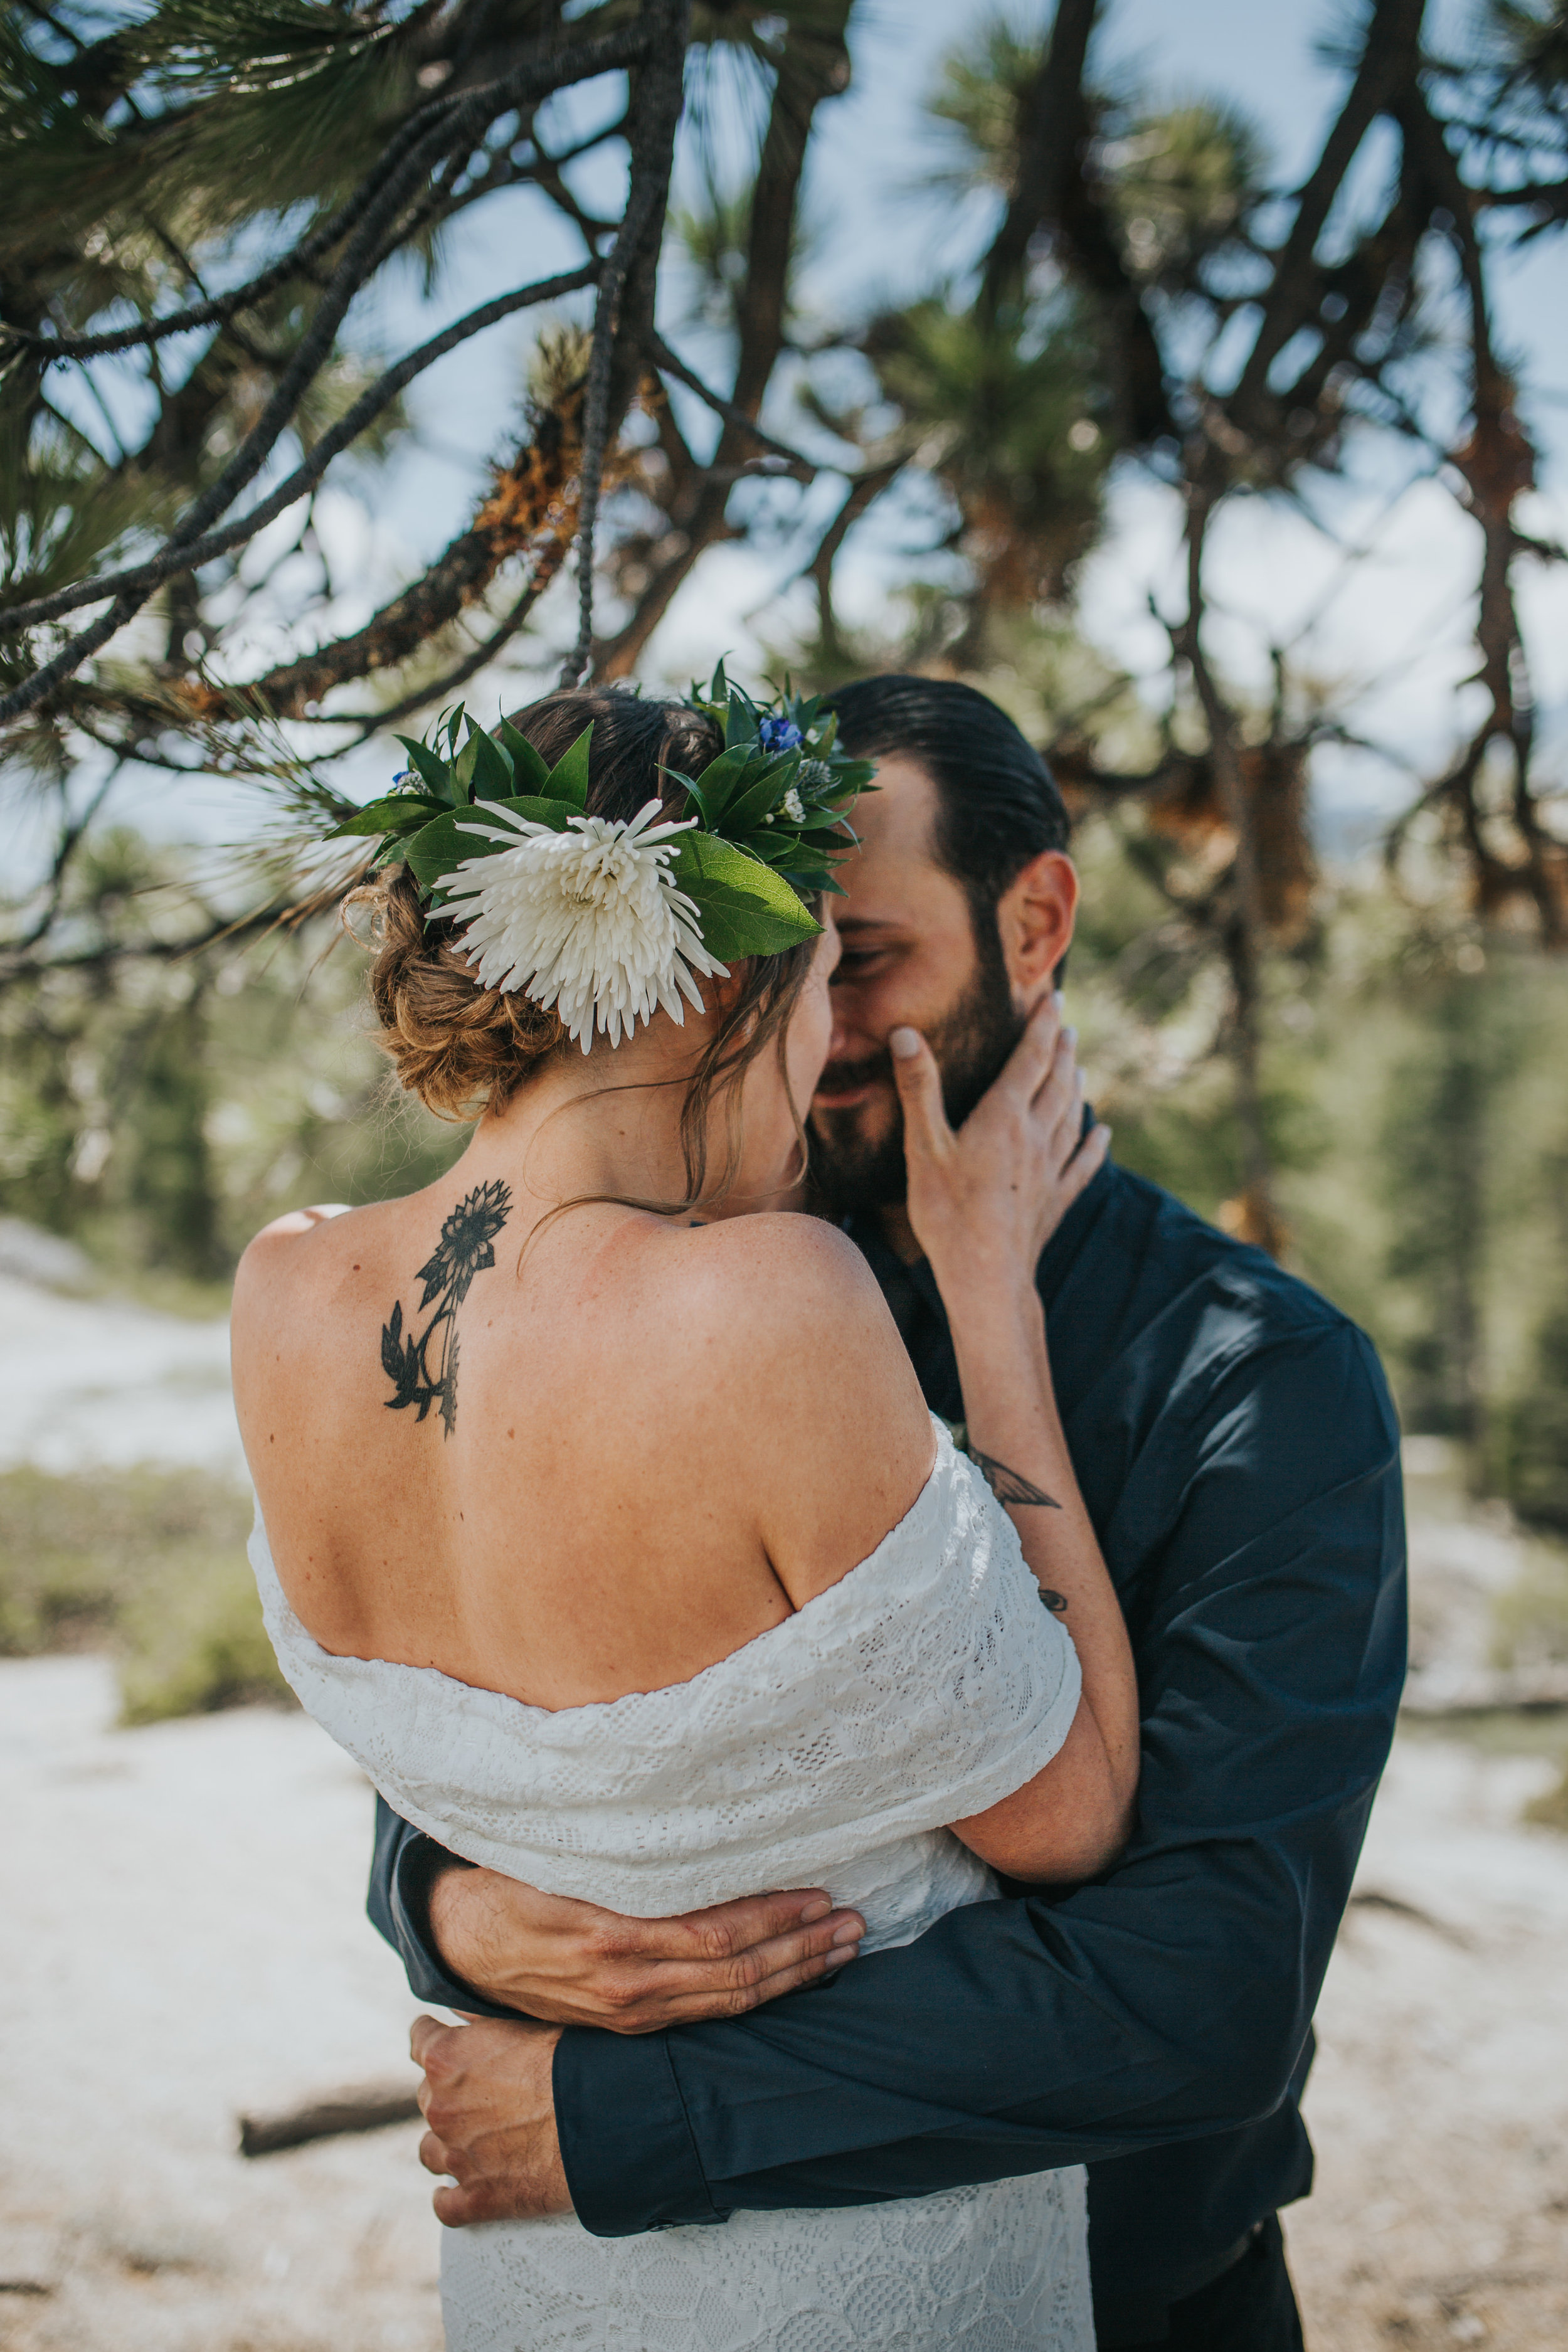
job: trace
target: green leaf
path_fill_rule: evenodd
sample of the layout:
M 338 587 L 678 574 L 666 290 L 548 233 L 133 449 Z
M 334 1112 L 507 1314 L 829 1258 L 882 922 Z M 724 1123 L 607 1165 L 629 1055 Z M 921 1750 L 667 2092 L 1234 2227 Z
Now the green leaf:
M 731 685 L 728 691 L 728 708 L 725 730 L 726 748 L 754 743 L 760 719 L 756 708 L 742 691 Z
M 325 835 L 328 839 L 384 834 L 399 835 L 412 832 L 441 813 L 441 804 L 434 800 L 412 794 L 396 794 L 368 804 Z
M 478 846 L 467 836 L 458 835 L 455 818 L 448 813 L 428 824 L 407 842 L 406 863 L 424 890 L 433 891 L 441 877 L 454 871 L 458 865 Z
M 452 774 L 460 803 L 466 803 L 472 798 L 472 789 L 478 761 L 479 736 L 473 735 L 458 753 L 452 766 Z
M 495 731 L 497 738 L 512 759 L 514 781 L 525 784 L 532 793 L 542 793 L 549 780 L 550 771 L 541 753 L 509 720 L 503 718 Z
M 759 775 L 736 794 L 724 812 L 722 829 L 727 838 L 733 838 L 751 830 L 763 817 L 774 809 L 794 779 L 799 764 L 798 754 L 793 751 L 768 757 Z
M 400 735 L 397 739 L 404 745 L 409 755 L 411 764 L 429 787 L 433 795 L 443 806 L 456 805 L 457 796 L 453 787 L 448 762 L 424 744 Z
M 671 814 L 677 822 L 688 820 L 694 809 L 704 829 L 712 830 L 710 805 L 700 783 L 676 772 L 661 768 L 658 772 L 680 787 L 688 797 L 676 816 L 672 807 Z
M 703 770 L 696 780 L 706 823 L 711 830 L 721 821 L 731 800 L 742 786 L 752 760 L 748 747 L 740 747 L 721 752 Z
M 470 734 L 464 754 L 472 753 L 472 796 L 493 800 L 510 794 L 513 789 L 513 768 L 510 756 L 489 733 L 480 729 L 469 719 Z
M 681 835 L 671 866 L 678 886 L 698 907 L 704 943 L 720 961 L 779 952 L 816 936 L 821 929 L 795 891 L 770 868 L 710 833 Z
M 771 866 L 781 866 L 798 856 L 798 844 L 794 836 L 786 831 L 758 829 L 737 838 L 733 844 L 749 856 L 755 857 Z
M 590 722 L 550 771 L 543 792 L 551 799 L 569 803 L 578 814 L 585 809 L 590 778 L 589 758 L 594 722 Z

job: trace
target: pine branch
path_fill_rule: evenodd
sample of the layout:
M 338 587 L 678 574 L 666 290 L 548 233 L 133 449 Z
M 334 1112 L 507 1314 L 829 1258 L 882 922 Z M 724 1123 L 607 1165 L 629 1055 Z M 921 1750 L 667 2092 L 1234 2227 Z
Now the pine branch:
M 690 0 L 649 0 L 647 52 L 632 107 L 631 170 L 626 210 L 616 240 L 600 277 L 589 362 L 578 498 L 579 625 L 575 645 L 562 667 L 561 685 L 575 685 L 588 667 L 592 646 L 595 545 L 603 470 L 609 439 L 636 380 L 642 341 L 652 326 L 652 280 L 659 252 L 676 133 L 682 108 Z M 622 357 L 623 299 L 627 296 L 626 351 Z
M 321 436 L 300 467 L 245 516 L 188 545 L 169 544 L 156 558 L 0 612 L 0 636 L 36 626 L 111 595 L 153 589 L 175 572 L 195 569 L 241 545 L 308 492 L 331 462 L 416 376 L 459 345 L 503 318 L 595 283 L 601 265 L 595 260 L 569 272 L 523 287 L 479 307 L 383 373 L 344 415 Z
M 1031 239 L 1043 224 L 1059 222 L 1067 210 L 1068 186 L 1080 176 L 1087 128 L 1083 101 L 1083 81 L 1089 46 L 1098 9 L 1098 0 L 1058 0 L 1048 44 L 1025 111 L 1015 185 L 985 263 L 983 298 L 991 317 L 1021 275 Z
M 318 714 L 319 723 L 356 726 L 360 731 L 354 739 L 355 745 L 429 707 L 445 705 L 454 691 L 488 666 L 518 633 L 545 587 L 559 569 L 558 562 L 544 575 L 534 569 L 515 602 L 494 630 L 452 667 L 385 709 L 374 711 Z
M 258 421 L 213 486 L 194 503 L 167 543 L 164 555 L 184 552 L 188 568 L 190 548 L 261 468 L 334 341 L 338 327 L 369 271 L 384 229 L 416 184 L 461 139 L 475 140 L 495 114 L 642 58 L 648 48 L 650 26 L 638 26 L 591 42 L 556 45 L 477 95 L 467 97 L 410 149 L 361 218 L 302 340 Z M 0 698 L 0 723 L 20 715 L 35 706 L 131 619 L 147 599 L 142 591 L 123 591 L 104 615 L 68 642 L 53 658 Z M 668 79 L 668 67 L 656 54 L 648 73 Z M 667 13 L 670 0 L 661 0 L 660 14 Z
M 564 403 L 540 418 L 531 441 L 497 478 L 493 489 L 469 528 L 454 540 L 434 565 L 361 629 L 244 686 L 245 699 L 258 698 L 277 719 L 299 719 L 337 685 L 405 661 L 488 589 L 503 562 L 522 549 L 531 549 L 533 562 L 525 595 L 531 604 L 557 572 L 569 549 L 578 511 L 583 387 L 579 385 Z M 229 702 L 225 689 L 204 683 L 182 688 L 182 699 L 200 717 L 220 716 Z
M 649 339 L 648 356 L 660 373 L 671 376 L 695 394 L 711 411 L 742 434 L 755 441 L 763 450 L 784 461 L 792 477 L 803 482 L 814 480 L 822 468 L 796 448 L 762 429 L 753 416 L 708 385 L 656 335 Z
M 672 482 L 669 505 L 679 516 L 681 547 L 656 568 L 626 624 L 599 648 L 595 669 L 601 677 L 625 677 L 629 673 L 679 588 L 707 548 L 732 534 L 725 514 L 739 437 L 759 409 L 784 342 L 790 245 L 816 108 L 848 85 L 848 58 L 846 35 L 852 0 L 821 0 L 809 27 L 792 24 L 785 37 L 751 204 L 743 299 L 737 318 L 740 347 L 729 404 L 747 425 L 727 418 L 710 467 Z
M 1419 41 L 1425 0 L 1374 0 L 1363 50 L 1352 85 L 1314 168 L 1300 192 L 1291 227 L 1277 257 L 1258 334 L 1226 409 L 1229 415 L 1247 431 L 1266 399 L 1268 372 L 1278 355 L 1302 324 L 1315 321 L 1323 289 L 1315 253 L 1331 208 L 1369 128 L 1405 86 L 1414 84 L 1419 63 Z
M 69 335 L 26 330 L 0 320 L 0 363 L 8 352 L 32 351 L 47 364 L 110 355 L 152 345 L 205 325 L 223 325 L 301 275 L 339 244 L 356 226 L 431 117 L 449 114 L 457 101 L 449 98 L 430 102 L 402 124 L 381 158 L 353 194 L 324 224 L 309 233 L 276 262 L 239 286 L 134 328 L 93 334 Z

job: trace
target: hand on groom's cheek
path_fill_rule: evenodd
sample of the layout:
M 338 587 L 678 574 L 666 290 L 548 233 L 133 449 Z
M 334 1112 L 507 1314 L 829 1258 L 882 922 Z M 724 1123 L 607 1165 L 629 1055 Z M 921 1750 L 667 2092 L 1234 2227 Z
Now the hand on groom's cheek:
M 534 2218 L 573 2210 L 555 2126 L 551 2073 L 560 2029 L 521 2020 L 515 2022 L 477 2018 L 454 2028 L 424 2015 L 411 2028 L 410 2053 L 426 2074 L 417 2097 L 428 2127 L 418 2149 L 421 2162 L 432 2174 L 451 2176 L 458 2185 L 437 2189 L 433 2201 L 437 2219 L 448 2228 L 490 2221 Z

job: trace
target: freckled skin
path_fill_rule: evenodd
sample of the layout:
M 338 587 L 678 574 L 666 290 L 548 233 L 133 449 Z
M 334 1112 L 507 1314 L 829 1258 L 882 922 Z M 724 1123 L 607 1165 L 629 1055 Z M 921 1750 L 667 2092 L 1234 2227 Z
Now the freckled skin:
M 747 1069 L 733 1214 L 720 1202 L 695 1226 L 602 1201 L 544 1222 L 554 1202 L 594 1192 L 680 1197 L 679 1072 L 689 1067 L 704 1024 L 689 1016 L 683 1033 L 662 1016 L 626 1046 L 559 1066 L 481 1126 L 456 1168 L 420 1194 L 343 1213 L 282 1221 L 251 1246 L 236 1288 L 235 1370 L 242 1431 L 274 1427 L 285 1442 L 252 1462 L 280 1577 L 311 1633 L 334 1651 L 426 1665 L 545 1706 L 574 1706 L 687 1678 L 774 1623 L 865 1556 L 907 1509 L 928 1472 L 932 1441 L 917 1386 L 858 1253 L 816 1220 L 744 1209 L 789 1198 L 799 1152 L 784 1075 L 770 1052 Z M 830 928 L 787 1034 L 785 1060 L 797 1102 L 809 1101 L 832 1028 L 827 980 L 837 944 Z M 389 1317 L 402 1301 L 396 1363 L 456 1290 L 450 1425 L 419 1402 L 441 1370 L 434 1351 L 408 1375 L 405 1407 L 387 1375 Z M 458 1264 L 461 1206 L 482 1196 L 491 1205 L 480 1259 Z M 634 1121 L 611 1083 L 639 1087 Z M 437 1289 L 422 1315 L 418 1268 Z M 300 1566 L 313 1555 L 321 1567 L 307 1593 Z M 721 1110 L 715 1112 L 714 1159 L 724 1150 Z

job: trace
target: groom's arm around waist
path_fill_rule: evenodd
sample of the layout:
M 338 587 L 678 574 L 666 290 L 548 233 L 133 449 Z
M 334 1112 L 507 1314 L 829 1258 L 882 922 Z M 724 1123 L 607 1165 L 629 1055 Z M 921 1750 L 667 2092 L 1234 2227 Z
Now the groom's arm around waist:
M 562 2152 L 579 2217 L 603 2235 L 719 2217 L 734 2209 L 846 2204 L 917 2194 L 1225 2132 L 1271 2113 L 1287 2095 L 1304 2046 L 1394 1724 L 1404 1666 L 1403 1529 L 1395 1423 L 1373 1355 L 1360 1333 L 1338 1322 L 1281 1348 L 1215 1410 L 1148 1601 L 1133 1587 L 1144 1731 L 1139 1829 L 1120 1866 L 1061 1902 L 1037 1895 L 979 1904 L 950 1915 L 908 1948 L 860 1958 L 828 1986 L 723 2021 L 634 2039 L 576 2027 L 563 2033 L 554 2065 Z
M 430 1928 L 428 1905 L 431 1884 L 438 1870 L 459 1865 L 457 1858 L 401 1818 L 378 1793 L 375 1800 L 374 1846 L 366 1909 L 371 1923 L 402 1958 L 412 1991 L 421 2000 L 462 2011 L 507 2018 L 517 2012 L 498 2005 L 448 1972 L 440 1960 Z

